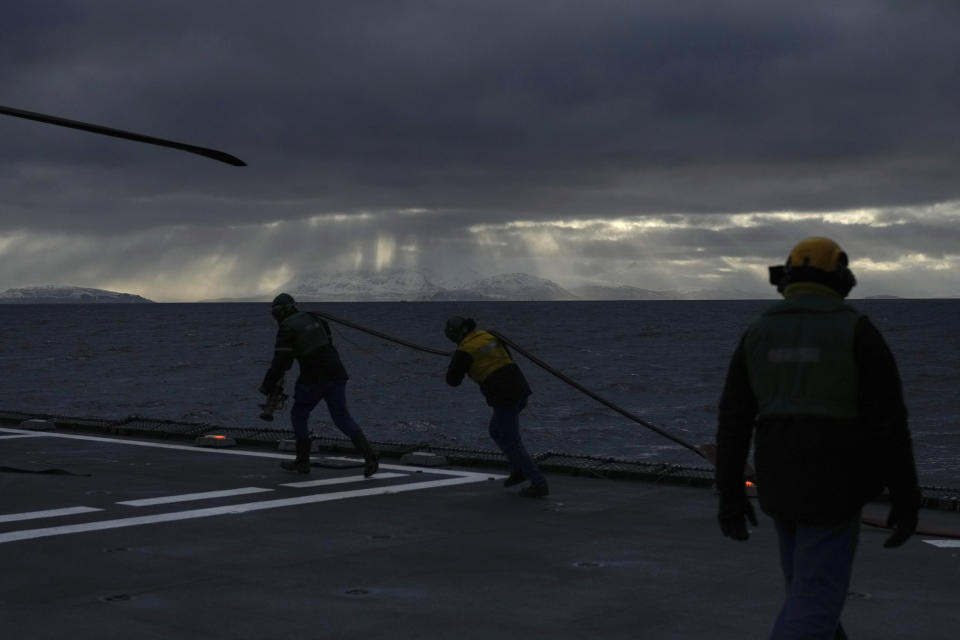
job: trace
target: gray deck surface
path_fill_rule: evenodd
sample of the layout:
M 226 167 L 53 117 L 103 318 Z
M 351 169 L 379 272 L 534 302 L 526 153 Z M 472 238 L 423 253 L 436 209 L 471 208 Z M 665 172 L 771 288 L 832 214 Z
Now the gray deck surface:
M 98 436 L 62 430 L 37 434 L 0 427 L 0 465 L 37 469 L 58 468 L 91 476 L 0 473 L 0 637 L 41 639 L 300 638 L 583 638 L 724 639 L 765 638 L 782 596 L 774 529 L 765 516 L 746 544 L 723 539 L 714 521 L 716 499 L 711 490 L 550 474 L 551 497 L 532 501 L 501 487 L 502 469 L 423 469 L 383 463 L 382 472 L 398 476 L 361 480 L 358 469 L 315 468 L 309 476 L 284 473 L 277 466 L 278 452 L 261 449 L 200 449 L 181 442 Z M 960 638 L 960 548 L 936 547 L 919 535 L 898 551 L 881 548 L 886 533 L 865 526 L 844 622 L 852 638 Z M 250 487 L 259 492 L 140 505 L 117 503 Z M 921 524 L 960 528 L 958 514 L 923 511 Z M 339 478 L 349 482 L 294 488 L 285 484 Z M 80 507 L 97 511 L 37 513 Z

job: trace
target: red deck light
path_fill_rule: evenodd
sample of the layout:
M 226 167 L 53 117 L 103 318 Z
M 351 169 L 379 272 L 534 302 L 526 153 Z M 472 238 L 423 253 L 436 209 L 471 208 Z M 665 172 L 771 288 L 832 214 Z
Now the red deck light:
M 236 442 L 234 438 L 223 435 L 208 434 L 198 437 L 195 441 L 195 445 L 205 447 L 224 447 L 235 446 Z

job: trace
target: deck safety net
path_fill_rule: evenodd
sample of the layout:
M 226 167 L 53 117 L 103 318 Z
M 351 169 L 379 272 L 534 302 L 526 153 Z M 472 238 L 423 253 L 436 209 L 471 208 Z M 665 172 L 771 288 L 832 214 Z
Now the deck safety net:
M 219 434 L 231 437 L 241 446 L 276 448 L 281 441 L 294 439 L 292 430 L 265 428 L 237 427 L 159 419 L 134 415 L 121 419 L 67 416 L 0 410 L 0 423 L 13 427 L 30 425 L 29 421 L 44 421 L 62 429 L 122 436 L 141 436 L 164 439 L 191 440 L 206 434 Z M 648 462 L 545 450 L 532 456 L 544 471 L 597 478 L 626 479 L 659 483 L 709 487 L 713 486 L 713 468 L 706 466 L 690 466 L 666 463 Z M 441 455 L 452 465 L 506 468 L 506 460 L 500 452 L 492 449 L 473 449 L 444 446 L 426 442 L 371 441 L 384 457 L 397 458 L 416 450 Z M 937 486 L 923 486 L 923 508 L 960 512 L 960 488 Z M 315 438 L 321 452 L 338 453 L 355 451 L 352 444 L 347 438 L 323 436 Z

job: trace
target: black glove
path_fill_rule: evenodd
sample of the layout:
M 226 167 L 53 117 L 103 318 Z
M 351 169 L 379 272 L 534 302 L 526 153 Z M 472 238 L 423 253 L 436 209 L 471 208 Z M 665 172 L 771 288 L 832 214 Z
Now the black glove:
M 723 535 L 739 541 L 749 540 L 749 531 L 746 524 L 748 518 L 754 527 L 758 526 L 758 522 L 754 508 L 745 495 L 742 500 L 728 501 L 721 498 L 718 519 Z
M 916 530 L 918 522 L 918 507 L 912 506 L 899 506 L 895 504 L 891 507 L 885 526 L 894 530 L 892 534 L 886 539 L 883 546 L 886 548 L 894 548 L 899 547 L 905 543 L 913 534 Z

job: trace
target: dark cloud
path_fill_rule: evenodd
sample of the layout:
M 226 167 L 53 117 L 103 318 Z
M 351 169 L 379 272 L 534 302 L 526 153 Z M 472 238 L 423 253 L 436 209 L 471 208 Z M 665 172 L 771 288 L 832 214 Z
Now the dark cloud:
M 241 170 L 190 155 L 9 118 L 0 118 L 0 234 L 22 231 L 37 234 L 79 233 L 116 240 L 176 225 L 200 227 L 206 254 L 214 255 L 233 225 L 300 220 L 324 214 L 377 214 L 377 226 L 329 221 L 322 235 L 301 233 L 289 240 L 286 251 L 297 256 L 336 237 L 338 248 L 371 245 L 380 232 L 401 245 L 431 246 L 434 253 L 480 256 L 470 226 L 519 220 L 778 211 L 903 210 L 960 199 L 960 146 L 957 21 L 960 5 L 946 1 L 909 2 L 865 0 L 796 3 L 624 1 L 450 2 L 431 1 L 167 2 L 155 5 L 114 1 L 40 1 L 6 10 L 0 30 L 0 103 L 226 150 L 250 163 Z M 884 245 L 872 255 L 900 255 L 923 248 L 932 228 L 952 238 L 953 221 L 942 230 L 923 216 L 888 233 L 881 226 L 860 236 Z M 693 228 L 660 237 L 679 254 L 688 250 L 735 250 L 730 232 Z M 640 250 L 629 242 L 588 241 L 569 230 L 552 239 L 588 254 Z M 502 237 L 501 256 L 530 246 Z M 411 207 L 434 210 L 436 215 L 387 215 Z M 268 269 L 272 259 L 265 253 L 254 268 Z M 261 256 L 251 238 L 248 252 Z M 929 255 L 949 253 L 943 244 Z

